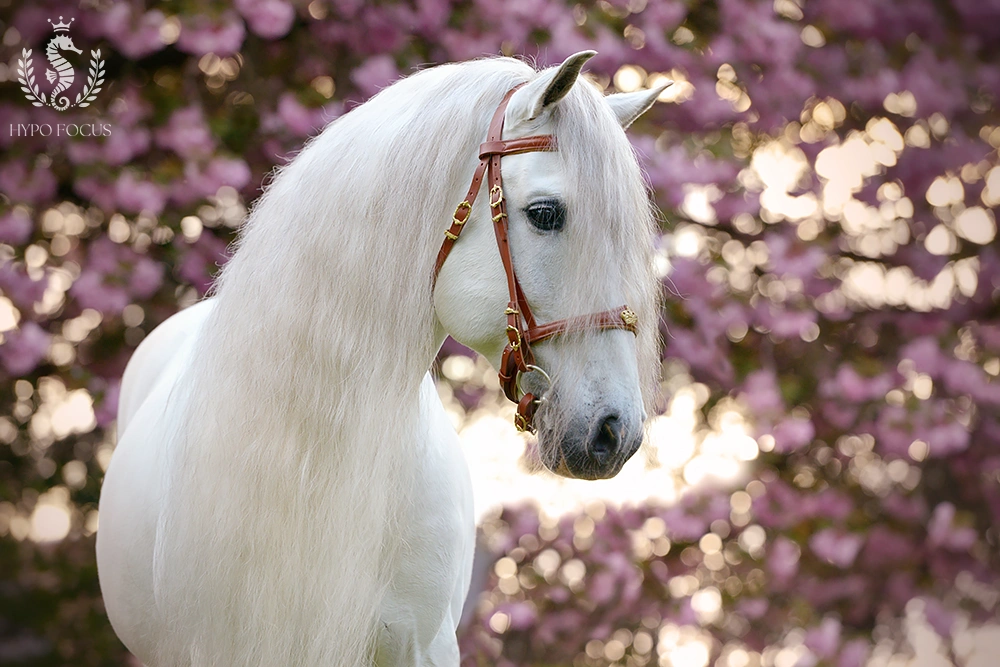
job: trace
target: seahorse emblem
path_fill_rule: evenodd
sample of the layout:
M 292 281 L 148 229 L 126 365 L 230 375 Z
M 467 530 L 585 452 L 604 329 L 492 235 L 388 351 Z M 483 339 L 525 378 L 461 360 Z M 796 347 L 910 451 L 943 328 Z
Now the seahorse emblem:
M 50 94 L 50 104 L 58 110 L 64 110 L 70 107 L 69 97 L 63 96 L 57 100 L 57 96 L 71 87 L 75 79 L 75 73 L 71 64 L 61 55 L 60 51 L 68 51 L 82 55 L 82 51 L 75 46 L 71 38 L 67 33 L 70 25 L 74 19 L 70 19 L 69 23 L 57 23 L 52 25 L 57 36 L 50 40 L 46 48 L 46 56 L 52 67 L 46 70 L 46 77 L 49 83 L 56 82 Z M 49 18 L 50 25 L 53 22 Z
M 46 69 L 45 74 L 49 83 L 54 85 L 48 96 L 40 90 L 35 80 L 31 55 L 31 49 L 23 49 L 17 67 L 18 79 L 24 92 L 35 107 L 48 105 L 60 111 L 66 110 L 72 106 L 87 107 L 94 100 L 104 81 L 104 63 L 99 49 L 91 51 L 91 59 L 87 73 L 86 85 L 73 102 L 64 94 L 74 83 L 76 74 L 72 65 L 63 54 L 68 53 L 84 54 L 77 48 L 68 34 L 73 18 L 65 23 L 60 15 L 59 22 L 53 23 L 50 19 L 55 35 L 47 44 L 45 51 L 50 67 Z

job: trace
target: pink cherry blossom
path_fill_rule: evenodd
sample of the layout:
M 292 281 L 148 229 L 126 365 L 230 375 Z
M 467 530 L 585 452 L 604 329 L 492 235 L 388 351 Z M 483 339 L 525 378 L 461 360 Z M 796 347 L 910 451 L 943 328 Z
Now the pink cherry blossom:
M 295 19 L 295 11 L 291 4 L 282 0 L 236 0 L 235 5 L 238 11 L 243 15 L 252 31 L 259 36 L 268 39 L 280 38 L 288 33 Z
M 50 347 L 51 335 L 36 323 L 28 321 L 21 324 L 19 328 L 4 333 L 4 339 L 0 347 L 0 362 L 8 374 L 15 377 L 27 374 L 36 368 L 44 359 Z
M 118 3 L 112 5 L 108 11 L 102 15 L 102 33 L 115 44 L 117 50 L 131 59 L 141 59 L 165 47 L 160 36 L 160 31 L 166 17 L 160 9 L 137 14 L 134 7 L 126 3 Z
M 24 309 L 31 309 L 37 302 L 41 301 L 48 285 L 48 276 L 43 276 L 36 279 L 29 274 L 22 265 L 7 262 L 0 265 L 0 290 L 16 305 Z
M 895 386 L 896 382 L 892 375 L 884 374 L 871 378 L 862 377 L 852 365 L 846 364 L 839 368 L 833 381 L 826 390 L 831 394 L 840 396 L 852 403 L 858 403 L 884 399 L 887 392 Z
M 780 414 L 784 409 L 785 405 L 778 386 L 776 377 L 773 371 L 763 370 L 757 370 L 750 373 L 744 381 L 742 396 L 752 413 L 758 418 Z
M 205 121 L 202 107 L 193 105 L 176 110 L 172 113 L 167 124 L 155 132 L 156 145 L 171 149 L 183 158 L 194 158 L 209 155 L 213 152 L 215 141 Z
M 352 82 L 367 96 L 373 95 L 399 77 L 399 71 L 392 57 L 388 55 L 379 55 L 370 58 L 352 73 Z
M 768 568 L 776 583 L 784 585 L 791 581 L 799 569 L 800 550 L 796 544 L 782 536 L 776 539 L 770 549 L 767 562 Z
M 304 106 L 291 94 L 286 93 L 279 99 L 277 111 L 277 121 L 289 132 L 296 136 L 304 137 L 312 135 L 328 121 L 328 110 L 324 108 L 311 109 Z
M 871 651 L 871 648 L 868 642 L 862 639 L 854 639 L 844 644 L 840 651 L 839 657 L 836 663 L 837 667 L 862 667 L 866 664 Z
M 205 15 L 196 15 L 188 17 L 183 23 L 180 35 L 176 45 L 179 50 L 198 56 L 213 53 L 220 56 L 226 56 L 237 52 L 244 41 L 245 33 L 244 23 L 232 12 L 226 12 L 216 18 L 210 18 Z
M 162 188 L 152 182 L 139 180 L 132 171 L 126 171 L 121 173 L 114 186 L 114 195 L 119 207 L 125 211 L 135 213 L 146 211 L 155 215 L 161 213 L 166 203 L 166 195 Z
M 11 210 L 5 214 L 0 216 L 0 242 L 15 245 L 22 245 L 29 239 L 33 228 L 32 222 L 29 216 L 25 213 L 23 209 L 16 208 Z
M 933 512 L 927 530 L 929 543 L 933 546 L 961 551 L 968 550 L 976 540 L 976 531 L 970 527 L 957 527 L 954 522 L 957 509 L 950 503 L 946 502 L 938 505 Z
M 804 641 L 805 645 L 821 659 L 829 659 L 835 655 L 840 645 L 841 635 L 841 624 L 839 619 L 828 617 L 823 619 L 819 626 L 808 631 Z
M 177 270 L 179 276 L 184 282 L 194 285 L 202 295 L 207 292 L 211 285 L 213 276 L 219 267 L 223 265 L 227 259 L 226 244 L 210 233 L 202 233 L 199 237 L 185 252 L 182 260 Z M 177 246 L 182 247 L 179 241 Z
M 826 260 L 826 256 L 820 247 L 803 245 L 796 248 L 788 237 L 782 235 L 770 234 L 765 239 L 768 249 L 768 260 L 776 275 L 804 279 L 811 277 Z
M 95 395 L 95 419 L 100 426 L 107 427 L 111 425 L 116 418 L 120 392 L 120 381 L 116 380 L 110 381 L 100 379 L 93 382 L 91 388 L 91 393 Z
M 814 534 L 809 543 L 810 548 L 819 558 L 840 568 L 846 568 L 852 565 L 860 550 L 864 541 L 861 536 L 833 528 L 826 528 Z
M 0 192 L 6 193 L 16 201 L 32 204 L 42 204 L 49 201 L 56 194 L 56 180 L 50 169 L 37 162 L 30 170 L 23 161 L 10 161 L 0 168 Z
M 134 300 L 151 298 L 161 286 L 165 272 L 163 266 L 135 252 L 126 246 L 114 243 L 108 237 L 102 237 L 91 244 L 88 255 L 90 261 L 86 270 L 73 282 L 69 292 L 83 308 L 91 308 L 107 315 L 117 315 Z
M 772 431 L 775 452 L 789 453 L 809 444 L 815 435 L 815 429 L 810 419 L 801 417 L 788 417 L 777 423 Z

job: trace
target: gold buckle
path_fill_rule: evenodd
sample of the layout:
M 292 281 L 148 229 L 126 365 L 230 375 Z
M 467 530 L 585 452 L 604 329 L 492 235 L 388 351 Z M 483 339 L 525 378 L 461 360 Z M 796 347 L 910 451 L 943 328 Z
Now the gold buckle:
M 528 431 L 528 426 L 526 418 L 518 412 L 516 412 L 514 418 L 514 422 L 517 432 L 524 432 Z
M 502 189 L 499 185 L 494 185 L 490 192 L 490 207 L 493 208 L 500 206 L 504 199 Z
M 468 220 L 471 214 L 471 210 L 472 206 L 467 199 L 459 204 L 456 208 L 455 213 L 453 217 L 453 224 L 459 226 L 464 225 Z M 465 219 L 459 220 L 457 217 L 459 213 L 463 208 L 467 209 L 469 211 L 467 214 Z
M 635 312 L 628 308 L 625 308 L 620 314 L 620 318 L 627 327 L 634 328 L 638 321 L 638 318 Z
M 513 331 L 515 334 L 516 342 L 509 341 L 509 345 L 512 350 L 518 350 L 521 345 L 521 335 L 520 330 L 516 327 L 512 325 L 508 325 L 506 329 L 508 332 Z

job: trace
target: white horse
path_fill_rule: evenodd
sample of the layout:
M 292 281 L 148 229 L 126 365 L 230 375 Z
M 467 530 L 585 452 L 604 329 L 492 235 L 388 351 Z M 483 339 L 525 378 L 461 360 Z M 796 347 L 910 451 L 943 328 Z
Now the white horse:
M 471 483 L 457 438 L 427 372 L 448 333 L 498 364 L 504 346 L 507 287 L 491 229 L 489 202 L 482 196 L 435 283 L 432 274 L 443 232 L 475 168 L 491 114 L 506 91 L 523 82 L 506 110 L 505 139 L 546 132 L 558 139 L 558 151 L 512 155 L 503 159 L 511 251 L 524 294 L 541 323 L 629 304 L 638 316 L 636 336 L 624 330 L 589 330 L 535 344 L 536 363 L 550 371 L 552 387 L 528 375 L 525 386 L 545 397 L 536 417 L 542 458 L 558 472 L 591 478 L 613 476 L 641 442 L 645 398 L 658 379 L 657 286 L 651 267 L 652 214 L 639 167 L 622 129 L 655 102 L 659 89 L 604 97 L 589 83 L 575 83 L 588 51 L 541 73 L 513 59 L 489 59 L 428 69 L 400 81 L 331 124 L 276 176 L 248 218 L 236 254 L 223 270 L 214 296 L 168 319 L 141 344 L 125 372 L 118 418 L 119 442 L 103 484 L 97 552 L 101 586 L 111 625 L 128 648 L 148 666 L 262 666 L 459 665 L 456 627 L 469 584 L 474 538 Z

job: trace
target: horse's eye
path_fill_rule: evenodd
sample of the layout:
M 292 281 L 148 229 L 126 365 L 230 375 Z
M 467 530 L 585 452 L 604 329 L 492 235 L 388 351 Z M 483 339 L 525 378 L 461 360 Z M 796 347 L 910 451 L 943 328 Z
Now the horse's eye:
M 542 231 L 558 231 L 563 227 L 565 219 L 565 209 L 561 202 L 554 200 L 544 200 L 533 203 L 527 207 L 526 213 L 532 225 Z

